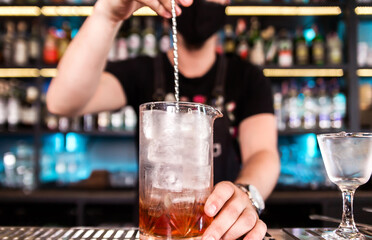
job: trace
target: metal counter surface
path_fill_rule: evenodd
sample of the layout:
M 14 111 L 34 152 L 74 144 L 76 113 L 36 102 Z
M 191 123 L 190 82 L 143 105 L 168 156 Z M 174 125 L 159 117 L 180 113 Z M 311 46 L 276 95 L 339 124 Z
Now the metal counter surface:
M 86 227 L 64 228 L 40 227 L 0 227 L 0 240 L 135 240 L 139 239 L 139 232 L 137 228 L 96 228 Z M 310 228 L 306 229 L 294 228 L 289 229 L 269 229 L 267 236 L 263 239 L 268 240 L 291 240 L 322 239 L 321 234 L 326 231 L 331 229 L 320 228 L 318 229 Z

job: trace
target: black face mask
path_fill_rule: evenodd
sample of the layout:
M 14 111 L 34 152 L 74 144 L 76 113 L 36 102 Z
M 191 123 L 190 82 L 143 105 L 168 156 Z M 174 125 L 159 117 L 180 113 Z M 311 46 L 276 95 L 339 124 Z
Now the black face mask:
M 194 0 L 193 4 L 189 7 L 182 7 L 182 13 L 177 19 L 177 29 L 182 35 L 186 43 L 186 46 L 192 48 L 199 48 L 203 45 L 205 41 L 220 29 L 224 26 L 226 18 L 225 11 L 225 6 L 223 5 L 212 2 L 208 2 L 204 0 Z

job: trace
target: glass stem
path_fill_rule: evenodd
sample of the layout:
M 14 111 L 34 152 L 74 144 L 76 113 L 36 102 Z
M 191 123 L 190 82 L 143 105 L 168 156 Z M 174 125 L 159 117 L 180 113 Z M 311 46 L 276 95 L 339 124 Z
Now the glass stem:
M 342 228 L 356 229 L 355 222 L 354 224 L 353 207 L 353 201 L 355 190 L 356 189 L 341 189 L 342 193 L 343 201 L 343 208 L 342 221 L 339 227 Z

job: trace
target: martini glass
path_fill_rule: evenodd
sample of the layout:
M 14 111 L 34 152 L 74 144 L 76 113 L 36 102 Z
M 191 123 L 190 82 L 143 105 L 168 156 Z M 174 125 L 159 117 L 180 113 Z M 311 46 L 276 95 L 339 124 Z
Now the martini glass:
M 342 192 L 343 202 L 343 209 L 342 220 L 338 228 L 332 232 L 325 233 L 322 237 L 326 239 L 367 239 L 366 236 L 359 232 L 355 224 L 353 214 L 353 200 L 356 189 L 360 186 L 368 182 L 372 172 L 372 133 L 353 133 L 339 132 L 341 133 L 327 134 L 321 134 L 317 136 L 318 141 L 322 156 L 329 179 L 339 187 Z

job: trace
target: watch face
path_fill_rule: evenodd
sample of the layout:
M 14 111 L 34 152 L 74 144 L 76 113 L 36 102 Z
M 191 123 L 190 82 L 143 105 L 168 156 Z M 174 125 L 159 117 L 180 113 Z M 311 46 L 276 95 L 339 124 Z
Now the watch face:
M 265 204 L 263 199 L 261 195 L 257 189 L 257 188 L 252 185 L 249 185 L 249 192 L 250 192 L 252 197 L 256 203 L 257 205 L 256 207 L 260 210 L 262 211 L 265 207 Z

